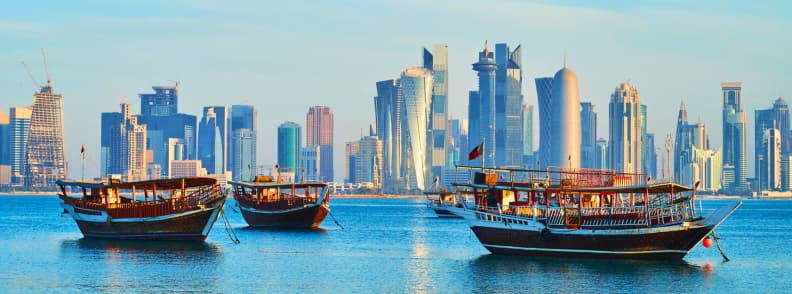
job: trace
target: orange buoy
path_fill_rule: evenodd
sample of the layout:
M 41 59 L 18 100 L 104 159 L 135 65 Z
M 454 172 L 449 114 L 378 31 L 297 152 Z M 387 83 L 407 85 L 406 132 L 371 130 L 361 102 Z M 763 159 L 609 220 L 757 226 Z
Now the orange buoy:
M 711 247 L 713 242 L 711 238 L 709 236 L 705 238 L 704 238 L 702 242 L 702 244 L 705 248 L 709 248 Z

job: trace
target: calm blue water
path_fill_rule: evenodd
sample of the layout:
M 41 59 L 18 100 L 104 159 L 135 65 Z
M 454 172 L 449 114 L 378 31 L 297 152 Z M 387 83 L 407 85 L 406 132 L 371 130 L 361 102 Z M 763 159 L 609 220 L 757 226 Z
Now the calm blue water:
M 420 199 L 333 199 L 333 213 L 345 229 L 338 228 L 328 216 L 321 231 L 255 230 L 246 228 L 241 215 L 226 209 L 241 242 L 238 246 L 229 240 L 222 223 L 218 222 L 205 243 L 111 241 L 83 239 L 72 219 L 60 216 L 59 199 L 51 196 L 0 196 L 0 292 L 229 292 L 233 293 L 256 292 L 543 292 L 670 292 L 689 293 L 712 292 L 788 292 L 792 282 L 792 259 L 789 255 L 792 229 L 792 201 L 747 201 L 717 232 L 722 239 L 721 244 L 732 261 L 724 263 L 716 249 L 696 248 L 685 260 L 672 262 L 544 259 L 489 255 L 480 245 L 462 220 L 436 218 Z M 704 210 L 713 209 L 726 200 L 704 200 Z

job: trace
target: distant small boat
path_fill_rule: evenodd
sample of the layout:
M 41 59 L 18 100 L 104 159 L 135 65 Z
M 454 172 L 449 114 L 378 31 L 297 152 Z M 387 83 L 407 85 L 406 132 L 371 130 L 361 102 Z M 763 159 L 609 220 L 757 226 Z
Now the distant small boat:
M 221 194 L 217 179 L 201 177 L 176 179 L 165 179 L 134 182 L 63 180 L 56 182 L 60 187 L 59 197 L 63 201 L 61 205 L 68 214 L 72 216 L 84 236 L 91 237 L 122 239 L 191 240 L 205 241 L 227 198 Z M 81 191 L 75 197 L 66 193 L 74 188 Z M 137 198 L 141 193 L 144 197 L 143 201 Z
M 475 175 L 473 183 L 456 184 L 458 191 L 475 195 L 475 205 L 472 213 L 464 215 L 472 230 L 484 247 L 493 253 L 553 257 L 617 258 L 642 259 L 681 259 L 697 244 L 707 237 L 741 205 L 740 201 L 725 205 L 706 215 L 697 210 L 694 201 L 696 188 L 672 182 L 651 183 L 645 174 L 618 173 L 608 170 L 576 169 L 561 168 L 542 170 L 502 169 L 459 166 L 471 170 L 482 169 Z
M 291 183 L 281 183 L 273 182 L 270 176 L 258 176 L 256 181 L 244 181 L 230 182 L 233 188 L 234 197 L 238 204 L 243 217 L 248 224 L 253 227 L 316 228 L 320 225 L 329 212 L 329 189 L 325 183 L 315 182 Z
M 463 218 L 464 213 L 473 213 L 466 208 L 464 200 L 460 200 L 454 192 L 444 191 L 437 191 L 435 192 L 424 192 L 427 202 L 427 207 L 433 210 L 438 217 L 443 218 Z

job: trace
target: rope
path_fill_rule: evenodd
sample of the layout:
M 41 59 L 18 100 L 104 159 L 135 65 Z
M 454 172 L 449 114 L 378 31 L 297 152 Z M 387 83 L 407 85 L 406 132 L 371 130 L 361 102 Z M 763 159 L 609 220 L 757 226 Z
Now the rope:
M 716 245 L 716 246 L 721 254 L 725 261 L 730 261 L 730 260 L 725 254 L 719 243 L 719 238 L 715 235 L 715 231 L 713 230 L 711 233 L 712 236 L 715 241 Z
M 240 241 L 234 231 L 225 213 L 224 212 L 224 205 L 221 209 L 220 213 L 223 220 L 226 231 L 231 241 L 235 244 L 239 244 L 241 242 Z
M 329 207 L 326 206 L 327 210 L 328 208 L 328 213 L 331 217 L 337 226 L 344 230 L 344 228 L 337 220 L 332 213 L 332 212 Z

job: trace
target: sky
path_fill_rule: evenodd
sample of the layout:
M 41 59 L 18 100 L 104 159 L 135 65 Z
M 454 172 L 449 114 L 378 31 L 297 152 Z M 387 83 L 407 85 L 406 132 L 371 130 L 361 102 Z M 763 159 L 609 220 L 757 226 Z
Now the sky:
M 88 154 L 86 169 L 88 177 L 99 175 L 100 112 L 117 112 L 121 101 L 131 102 L 134 113 L 140 113 L 138 94 L 152 92 L 151 87 L 180 81 L 179 112 L 201 116 L 203 105 L 249 104 L 258 107 L 258 165 L 276 164 L 276 127 L 285 121 L 293 121 L 303 126 L 309 106 L 329 105 L 335 113 L 335 180 L 343 180 L 343 142 L 358 140 L 374 120 L 375 81 L 398 77 L 402 69 L 420 64 L 421 48 L 444 42 L 449 50 L 449 108 L 452 118 L 466 118 L 467 92 L 477 88 L 476 74 L 471 68 L 484 44 L 507 43 L 513 47 L 522 44 L 523 94 L 527 103 L 537 105 L 533 78 L 553 75 L 562 65 L 566 50 L 568 67 L 577 73 L 582 101 L 592 101 L 598 114 L 598 137 L 607 138 L 608 100 L 616 87 L 627 80 L 636 87 L 648 111 L 648 131 L 655 134 L 659 149 L 666 134 L 673 134 L 681 100 L 685 102 L 690 119 L 707 124 L 712 148 L 721 147 L 721 81 L 743 81 L 743 106 L 749 119 L 747 136 L 749 175 L 753 174 L 753 110 L 771 107 L 775 98 L 792 96 L 792 1 L 446 1 L 143 1 L 11 1 L 0 3 L 0 110 L 7 112 L 9 107 L 30 105 L 36 88 L 19 62 L 26 61 L 39 83 L 46 81 L 39 48 L 45 48 L 54 90 L 63 94 L 67 160 L 72 178 L 80 174 L 79 146 L 85 143 Z

